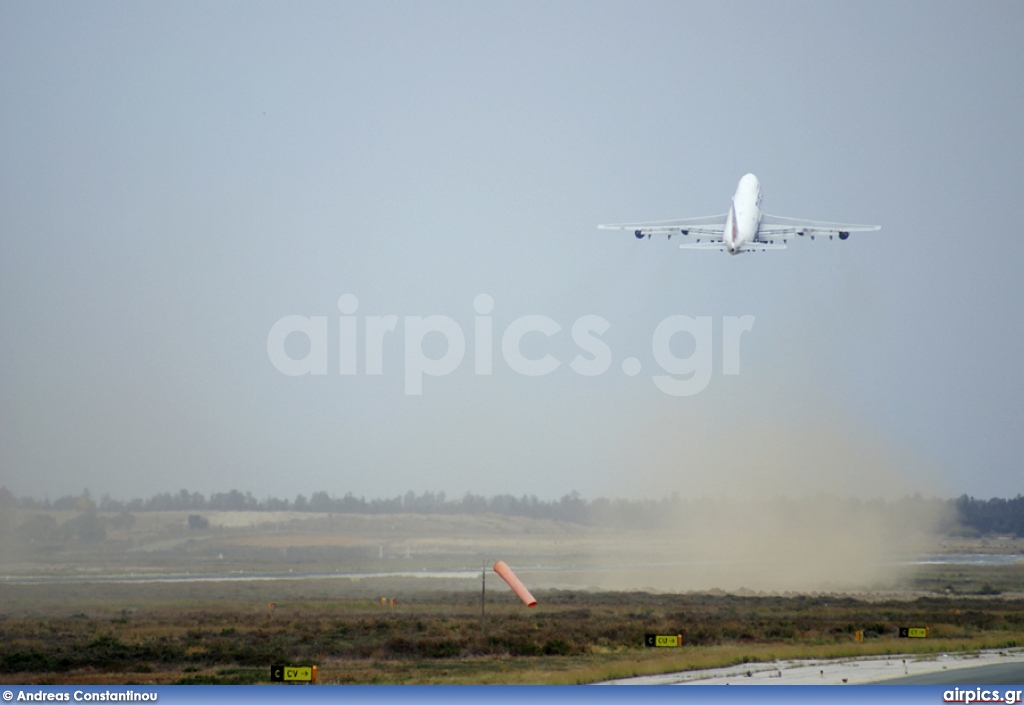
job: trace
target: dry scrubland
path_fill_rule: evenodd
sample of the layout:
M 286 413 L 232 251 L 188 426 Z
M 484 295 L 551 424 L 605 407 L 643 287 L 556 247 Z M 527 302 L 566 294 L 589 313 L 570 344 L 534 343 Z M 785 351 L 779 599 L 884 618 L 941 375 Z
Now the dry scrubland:
M 931 564 L 909 569 L 892 555 L 882 556 L 869 581 L 858 573 L 856 560 L 847 573 L 817 573 L 794 558 L 722 553 L 720 562 L 679 560 L 690 540 L 676 531 L 622 531 L 522 518 L 397 515 L 373 516 L 203 512 L 209 528 L 189 530 L 188 513 L 148 512 L 104 524 L 103 537 L 52 533 L 34 537 L 6 529 L 0 586 L 0 681 L 41 683 L 243 683 L 267 681 L 271 662 L 318 663 L 323 682 L 354 683 L 488 682 L 578 683 L 632 675 L 770 659 L 920 651 L 923 657 L 945 651 L 1024 645 L 1024 562 L 976 566 Z M 513 565 L 541 601 L 536 609 L 523 608 L 494 573 L 488 575 L 486 617 L 480 615 L 480 565 L 499 559 Z M 994 540 L 947 540 L 930 545 L 930 553 L 979 552 L 1024 555 L 1024 541 Z M 682 649 L 643 649 L 643 633 L 683 634 Z M 804 591 L 774 589 L 789 570 L 819 578 Z M 898 626 L 931 626 L 929 640 L 897 639 Z M 51 524 L 23 511 L 6 519 L 7 528 Z M 235 580 L 138 582 L 140 577 L 186 576 Z M 52 518 L 57 528 L 77 516 L 70 513 Z M 379 597 L 397 597 L 396 607 L 381 607 Z M 857 629 L 866 632 L 862 644 L 853 639 Z

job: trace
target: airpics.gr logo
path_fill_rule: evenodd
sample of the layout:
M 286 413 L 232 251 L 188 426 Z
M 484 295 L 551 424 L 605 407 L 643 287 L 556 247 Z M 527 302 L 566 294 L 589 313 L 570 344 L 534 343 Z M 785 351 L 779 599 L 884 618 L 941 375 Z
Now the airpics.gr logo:
M 972 689 L 962 689 L 958 687 L 943 692 L 943 703 L 1004 703 L 1008 705 L 1014 705 L 1022 702 L 1022 689 L 1014 690 L 1010 689 L 1003 691 L 996 689 L 984 689 L 979 687 Z
M 359 374 L 359 353 L 362 349 L 362 373 L 368 376 L 383 376 L 385 342 L 397 336 L 400 319 L 395 315 L 370 315 L 358 317 L 359 300 L 352 294 L 343 294 L 338 301 L 337 337 L 331 334 L 332 322 L 328 316 L 304 316 L 295 314 L 282 317 L 273 324 L 267 338 L 267 353 L 275 369 L 288 376 L 327 375 L 333 339 L 337 340 L 337 374 L 348 377 Z M 714 326 L 712 316 L 671 315 L 660 322 L 651 335 L 651 352 L 662 373 L 650 376 L 657 389 L 672 396 L 693 396 L 706 388 L 712 376 Z M 467 354 L 467 335 L 457 321 L 446 315 L 406 316 L 401 320 L 404 358 L 404 390 L 407 395 L 422 395 L 424 376 L 438 377 L 450 374 L 461 366 Z M 548 338 L 564 333 L 562 325 L 548 316 L 533 314 L 513 319 L 500 334 L 500 354 L 505 366 L 521 375 L 535 377 L 551 374 L 564 363 L 549 352 L 539 357 L 527 357 L 521 348 L 525 336 L 539 334 Z M 588 378 L 604 374 L 612 368 L 614 354 L 602 337 L 613 325 L 600 315 L 583 315 L 573 322 L 568 332 L 579 352 L 566 364 L 575 373 Z M 475 313 L 472 334 L 473 369 L 476 375 L 492 375 L 494 367 L 495 329 L 492 315 L 495 303 L 490 295 L 480 294 L 472 302 Z M 721 317 L 722 375 L 740 374 L 740 340 L 743 333 L 753 329 L 754 315 Z M 285 347 L 290 336 L 303 336 L 308 342 L 309 350 L 301 359 L 290 356 Z M 688 335 L 695 345 L 691 355 L 679 358 L 671 349 L 674 336 Z M 445 340 L 445 353 L 439 357 L 428 356 L 423 342 L 431 335 L 440 335 Z M 640 374 L 642 363 L 635 357 L 621 359 L 621 372 L 630 377 Z

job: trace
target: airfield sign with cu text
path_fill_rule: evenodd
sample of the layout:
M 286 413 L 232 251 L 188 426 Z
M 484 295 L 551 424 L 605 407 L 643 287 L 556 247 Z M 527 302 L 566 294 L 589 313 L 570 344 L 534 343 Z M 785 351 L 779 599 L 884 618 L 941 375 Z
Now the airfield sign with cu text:
M 682 642 L 681 635 L 663 635 L 645 634 L 645 646 L 650 647 L 682 647 Z

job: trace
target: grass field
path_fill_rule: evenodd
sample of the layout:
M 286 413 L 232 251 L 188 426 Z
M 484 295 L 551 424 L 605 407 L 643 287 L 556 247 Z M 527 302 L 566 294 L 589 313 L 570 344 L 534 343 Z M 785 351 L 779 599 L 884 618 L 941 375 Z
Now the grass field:
M 393 607 L 357 594 L 387 588 L 383 581 L 357 587 L 321 584 L 304 596 L 302 581 L 259 583 L 214 583 L 180 589 L 166 584 L 6 586 L 3 591 L 8 612 L 0 620 L 5 639 L 0 647 L 0 678 L 9 683 L 247 683 L 268 681 L 271 663 L 318 664 L 323 683 L 577 683 L 649 673 L 799 657 L 833 657 L 914 651 L 922 654 L 1024 645 L 1024 598 L 950 596 L 864 600 L 849 596 L 756 596 L 546 591 L 537 593 L 542 605 L 529 611 L 505 594 L 495 595 L 482 618 L 478 593 L 420 591 L 406 595 Z M 644 649 L 644 633 L 681 634 L 684 646 L 678 649 Z M 922 640 L 898 639 L 899 626 L 929 626 L 932 638 Z M 272 611 L 266 598 L 281 595 Z M 855 642 L 855 632 L 864 631 L 864 642 Z
M 53 538 L 6 547 L 0 584 L 0 679 L 8 683 L 252 683 L 268 681 L 271 663 L 318 664 L 322 683 L 582 683 L 643 674 L 780 659 L 916 652 L 924 658 L 938 653 L 1024 645 L 1024 562 L 1013 560 L 1022 544 L 1004 540 L 935 543 L 933 553 L 985 553 L 1012 556 L 1004 564 L 928 564 L 901 568 L 876 585 L 797 592 L 745 588 L 688 590 L 641 589 L 665 562 L 657 532 L 610 532 L 588 527 L 501 517 L 378 517 L 238 516 L 212 517 L 208 531 L 189 531 L 185 514 L 142 514 L 133 525 L 108 530 L 102 540 L 88 542 Z M 486 614 L 481 616 L 479 569 L 499 557 L 516 566 L 541 603 L 533 610 L 523 607 L 493 572 L 488 575 Z M 635 590 L 581 589 L 574 584 L 612 573 L 619 580 L 639 565 Z M 644 633 L 680 634 L 684 647 L 675 649 L 644 649 Z M 929 626 L 929 639 L 898 639 L 900 626 Z M 227 580 L 168 582 L 167 577 L 186 575 Z M 476 571 L 428 577 L 430 571 Z M 377 577 L 351 578 L 355 571 L 373 572 Z M 397 598 L 397 605 L 381 606 L 380 597 Z M 666 579 L 681 568 L 673 563 Z

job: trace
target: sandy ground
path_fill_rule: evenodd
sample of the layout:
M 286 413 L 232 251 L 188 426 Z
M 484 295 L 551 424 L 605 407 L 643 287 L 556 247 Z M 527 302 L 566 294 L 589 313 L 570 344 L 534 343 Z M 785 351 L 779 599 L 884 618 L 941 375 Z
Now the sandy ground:
M 724 668 L 656 675 L 610 681 L 605 684 L 652 685 L 830 685 L 875 683 L 908 675 L 918 675 L 938 671 L 1010 662 L 1024 662 L 1024 649 L 985 651 L 974 655 L 945 654 L 926 660 L 918 656 L 895 656 L 842 660 L 802 660 L 738 665 Z

